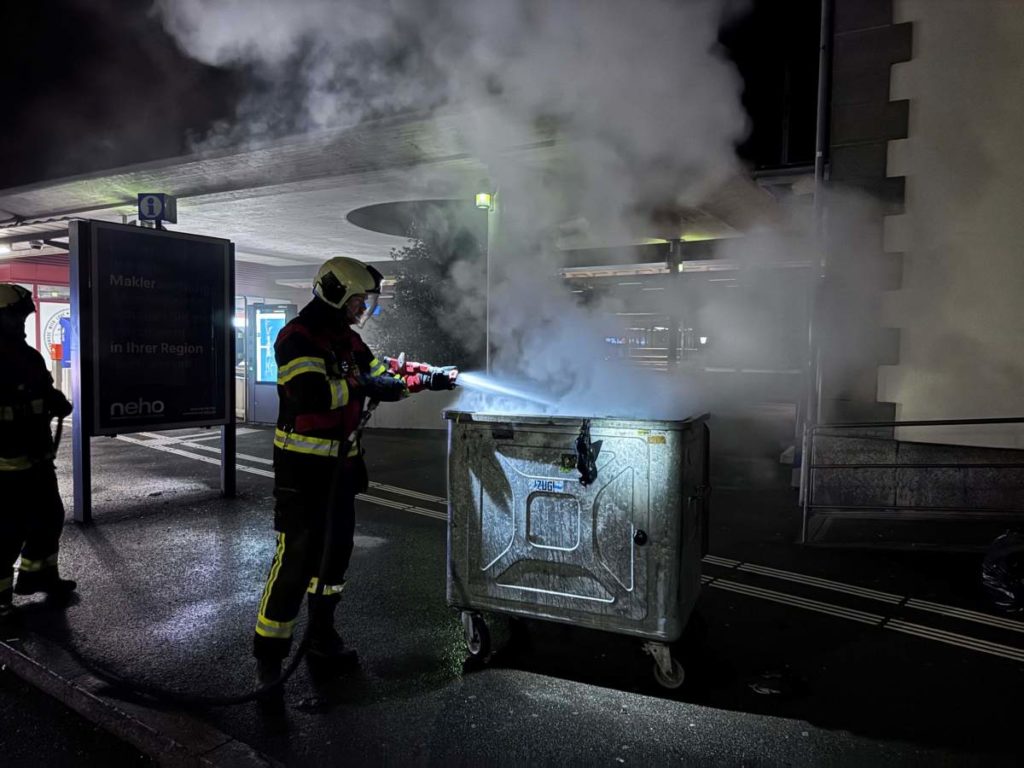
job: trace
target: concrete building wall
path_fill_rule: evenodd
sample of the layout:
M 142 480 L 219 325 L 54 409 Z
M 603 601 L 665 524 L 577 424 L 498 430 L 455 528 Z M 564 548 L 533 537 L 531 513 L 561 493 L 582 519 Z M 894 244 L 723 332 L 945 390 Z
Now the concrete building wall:
M 892 421 L 896 406 L 878 393 L 877 382 L 878 366 L 895 362 L 899 334 L 886 325 L 879 308 L 885 291 L 900 286 L 901 256 L 884 248 L 883 217 L 903 211 L 904 179 L 886 173 L 886 151 L 889 141 L 907 136 L 907 102 L 893 98 L 888 84 L 893 65 L 911 58 L 913 25 L 894 21 L 892 0 L 834 0 L 832 54 L 829 109 L 829 139 L 824 224 L 827 276 L 820 293 L 815 324 L 821 353 L 821 422 Z
M 885 251 L 904 253 L 902 285 L 886 294 L 883 304 L 883 323 L 900 329 L 898 364 L 879 367 L 878 399 L 897 403 L 896 418 L 905 420 L 1024 416 L 1024 89 L 1024 3 L 1017 0 L 896 0 L 893 7 L 894 22 L 913 23 L 913 57 L 892 67 L 890 97 L 909 102 L 909 137 L 888 142 L 887 176 L 905 178 L 904 212 L 885 218 Z M 1016 427 L 903 429 L 899 439 L 966 445 L 1024 448 L 1024 428 Z
M 378 429 L 416 429 L 447 430 L 447 425 L 442 416 L 442 411 L 453 406 L 458 398 L 458 392 L 423 392 L 396 403 L 384 403 L 375 412 L 367 426 Z

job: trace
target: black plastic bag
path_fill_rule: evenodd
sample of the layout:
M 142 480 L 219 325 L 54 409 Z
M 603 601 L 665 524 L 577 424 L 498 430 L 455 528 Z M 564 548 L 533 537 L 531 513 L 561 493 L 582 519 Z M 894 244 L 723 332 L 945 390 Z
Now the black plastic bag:
M 1014 531 L 1008 531 L 995 539 L 986 552 L 982 565 L 981 579 L 983 588 L 990 601 L 1001 610 L 1009 612 L 1021 611 L 1024 607 L 1024 535 Z

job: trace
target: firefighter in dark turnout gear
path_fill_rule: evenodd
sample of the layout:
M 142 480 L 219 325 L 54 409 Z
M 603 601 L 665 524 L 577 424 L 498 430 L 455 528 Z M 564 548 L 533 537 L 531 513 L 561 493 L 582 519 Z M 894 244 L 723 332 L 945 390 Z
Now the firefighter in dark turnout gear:
M 73 407 L 55 387 L 42 356 L 25 342 L 25 319 L 36 310 L 31 292 L 19 285 L 0 284 L 0 447 L 0 583 L 0 621 L 13 612 L 13 594 L 30 594 L 42 592 L 52 595 L 66 595 L 75 589 L 75 581 L 60 579 L 57 566 L 59 541 L 64 522 L 64 508 L 60 497 L 54 468 L 55 448 L 50 429 L 51 419 L 66 417 Z M 16 584 L 13 578 L 14 564 L 20 558 Z
M 361 446 L 348 438 L 358 428 L 367 400 L 396 401 L 421 390 L 453 389 L 458 370 L 376 358 L 351 326 L 362 326 L 372 313 L 380 293 L 381 275 L 376 269 L 353 259 L 338 257 L 325 262 L 314 279 L 313 298 L 279 333 L 275 343 L 278 378 L 279 413 L 274 438 L 274 524 L 277 546 L 259 605 L 254 640 L 258 685 L 265 685 L 280 676 L 282 660 L 287 656 L 303 596 L 308 593 L 309 655 L 336 668 L 354 665 L 356 652 L 346 647 L 334 624 L 334 611 L 339 602 L 353 546 L 355 496 L 369 487 Z M 324 546 L 329 545 L 331 557 L 319 597 L 316 592 Z M 325 542 L 328 515 L 332 516 L 333 542 Z M 332 497 L 332 482 L 340 483 Z M 335 472 L 341 459 L 344 471 Z

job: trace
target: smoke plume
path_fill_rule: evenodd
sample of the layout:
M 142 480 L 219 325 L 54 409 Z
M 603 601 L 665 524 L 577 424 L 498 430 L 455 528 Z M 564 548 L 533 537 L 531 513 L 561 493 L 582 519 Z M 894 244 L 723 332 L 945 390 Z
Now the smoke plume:
M 580 303 L 557 274 L 562 257 L 556 243 L 565 222 L 574 221 L 595 242 L 636 242 L 656 235 L 636 225 L 648 209 L 696 206 L 739 170 L 734 149 L 747 133 L 747 119 L 740 102 L 741 80 L 718 46 L 720 25 L 744 4 L 722 0 L 521 0 L 402 0 L 378 1 L 162 0 L 158 7 L 165 24 L 187 52 L 205 63 L 248 69 L 255 85 L 229 135 L 232 141 L 268 134 L 344 128 L 381 115 L 445 108 L 466 113 L 466 149 L 483 164 L 488 181 L 497 192 L 501 228 L 491 242 L 490 301 L 478 267 L 456 268 L 453 296 L 460 306 L 442 308 L 442 316 L 479 317 L 489 306 L 493 371 L 524 380 L 555 398 L 561 412 L 678 417 L 696 408 L 696 393 L 666 376 L 617 368 L 608 362 L 605 337 L 622 334 L 614 299 Z M 509 147 L 539 145 L 544 148 L 525 159 Z M 483 336 L 483 327 L 457 329 Z

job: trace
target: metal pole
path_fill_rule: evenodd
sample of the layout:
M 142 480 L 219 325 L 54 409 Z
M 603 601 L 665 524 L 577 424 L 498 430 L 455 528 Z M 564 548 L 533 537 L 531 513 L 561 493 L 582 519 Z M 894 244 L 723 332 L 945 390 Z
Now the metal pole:
M 811 447 L 809 427 L 821 421 L 821 393 L 822 373 L 819 331 L 816 327 L 819 310 L 820 296 L 827 273 L 827 251 L 825 217 L 826 207 L 824 199 L 830 136 L 830 123 L 834 0 L 822 0 L 820 16 L 818 82 L 817 97 L 816 143 L 814 171 L 815 184 L 813 217 L 819 258 L 818 273 L 811 281 L 808 314 L 808 334 L 804 405 L 802 409 L 800 471 L 800 503 L 805 504 L 807 500 L 809 477 L 807 466 L 811 457 L 807 454 Z
M 806 474 L 808 484 L 813 480 L 810 467 L 810 455 L 813 451 L 814 427 L 805 424 L 804 437 L 808 452 L 805 456 L 801 466 L 801 496 L 800 503 L 802 508 L 801 523 L 801 531 L 799 544 L 807 544 L 807 539 L 810 493 L 804 491 L 803 481 L 804 473 Z
M 236 455 L 237 451 L 236 430 L 236 391 L 234 375 L 235 361 L 235 336 L 233 319 L 235 312 L 235 293 L 234 244 L 228 248 L 225 295 L 225 314 L 221 321 L 225 324 L 226 347 L 224 365 L 224 372 L 226 388 L 226 415 L 227 423 L 221 427 L 221 489 L 223 497 L 232 498 L 236 495 Z
M 491 297 L 493 252 L 498 246 L 500 235 L 500 217 L 498 197 L 498 192 L 495 188 L 492 194 L 491 206 L 487 213 L 487 235 L 485 261 L 486 278 L 485 297 L 485 372 L 490 375 L 492 366 L 490 333 L 491 323 Z
M 236 457 L 237 447 L 235 422 L 221 426 L 221 483 L 222 497 L 233 498 L 236 494 Z M 231 417 L 234 418 L 234 397 L 231 397 Z
M 669 370 L 677 368 L 682 356 L 681 322 L 679 315 L 674 313 L 667 317 L 668 328 L 667 353 L 667 363 Z M 678 283 L 680 276 L 680 265 L 682 261 L 682 239 L 674 239 L 669 241 L 669 252 L 667 264 L 672 282 Z
M 92 402 L 87 403 L 86 392 L 90 389 L 86 385 L 86 377 L 91 373 L 81 343 L 81 327 L 90 321 L 88 288 L 85 280 L 89 274 L 88 261 L 84 251 L 90 247 L 90 226 L 84 222 L 71 222 L 69 230 L 70 240 L 70 326 L 72 403 L 74 408 L 72 418 L 73 519 L 80 523 L 90 523 L 92 519 L 91 506 L 91 446 L 85 410 Z

